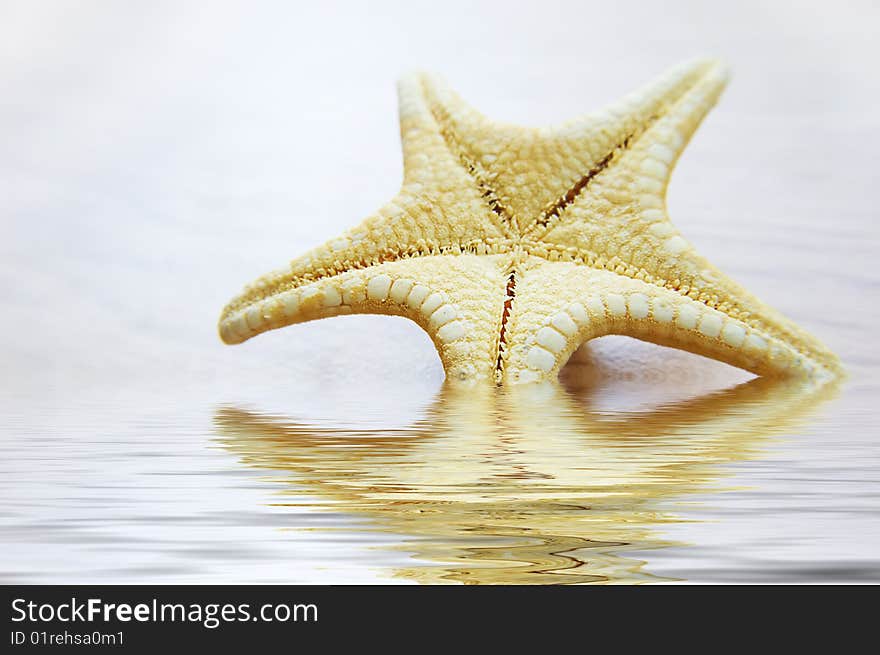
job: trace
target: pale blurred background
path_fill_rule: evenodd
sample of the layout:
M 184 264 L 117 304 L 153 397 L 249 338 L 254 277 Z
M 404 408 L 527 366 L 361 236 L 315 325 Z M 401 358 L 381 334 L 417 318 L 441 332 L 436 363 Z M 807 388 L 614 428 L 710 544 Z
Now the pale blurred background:
M 787 424 L 748 434 L 774 438 L 736 466 L 718 463 L 724 490 L 684 488 L 661 495 L 669 505 L 637 510 L 669 517 L 631 541 L 652 551 L 637 556 L 651 576 L 696 581 L 860 581 L 880 579 L 880 450 L 876 438 L 878 274 L 877 158 L 880 93 L 880 8 L 873 2 L 379 2 L 367 3 L 41 2 L 0 2 L 0 278 L 6 294 L 0 327 L 1 522 L 4 545 L 0 579 L 9 582 L 398 582 L 414 556 L 424 566 L 453 555 L 400 550 L 427 531 L 387 521 L 299 479 L 296 466 L 276 475 L 254 466 L 230 440 L 248 425 L 228 426 L 230 408 L 280 416 L 290 423 L 382 432 L 437 419 L 442 370 L 428 338 L 407 321 L 375 317 L 346 317 L 283 329 L 234 348 L 221 345 L 215 327 L 221 307 L 242 285 L 351 226 L 395 193 L 401 178 L 395 80 L 406 70 L 441 72 L 467 101 L 493 118 L 532 125 L 561 121 L 609 103 L 682 60 L 709 54 L 730 63 L 733 81 L 682 157 L 669 192 L 670 214 L 686 236 L 717 265 L 827 342 L 843 359 L 850 378 L 795 429 Z M 618 413 L 638 430 L 639 413 L 710 393 L 750 377 L 726 367 L 611 338 L 596 349 L 608 378 L 588 389 L 590 412 Z M 293 508 L 277 505 L 290 488 L 300 495 Z M 550 478 L 572 480 L 544 460 Z M 465 539 L 465 530 L 433 539 Z M 719 437 L 711 423 L 700 437 Z

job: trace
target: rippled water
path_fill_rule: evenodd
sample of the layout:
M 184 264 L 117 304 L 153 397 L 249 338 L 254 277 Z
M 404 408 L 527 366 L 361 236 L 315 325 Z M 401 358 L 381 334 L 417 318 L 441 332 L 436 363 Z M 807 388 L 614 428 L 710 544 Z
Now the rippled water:
M 880 579 L 877 450 L 873 435 L 847 434 L 847 413 L 838 382 L 808 384 L 757 379 L 698 358 L 613 337 L 567 367 L 562 384 L 500 390 L 439 387 L 434 395 L 413 392 L 407 405 L 405 388 L 361 404 L 350 388 L 324 398 L 330 407 L 280 394 L 273 401 L 290 412 L 259 409 L 254 402 L 194 403 L 184 409 L 164 393 L 115 391 L 70 406 L 51 399 L 28 417 L 7 413 L 2 478 L 4 554 L 0 580 L 34 582 L 362 582 L 569 583 L 689 581 L 863 581 Z
M 880 444 L 877 427 L 880 370 L 875 150 L 880 96 L 876 8 L 826 3 L 787 12 L 776 3 L 738 3 L 712 8 L 683 0 L 678 3 L 564 3 L 560 21 L 543 2 L 511 12 L 505 2 L 377 10 L 293 3 L 276 13 L 216 4 L 208 14 L 198 2 L 91 9 L 22 3 L 0 20 L 0 219 L 0 285 L 4 293 L 0 325 L 0 581 L 29 583 L 426 582 L 518 583 L 880 581 Z M 487 115 L 526 124 L 549 124 L 610 102 L 672 64 L 700 53 L 719 54 L 734 68 L 733 83 L 679 162 L 668 195 L 671 217 L 703 254 L 763 299 L 814 333 L 841 356 L 848 377 L 819 385 L 763 380 L 700 358 L 612 336 L 596 342 L 567 367 L 559 385 L 498 391 L 446 389 L 432 343 L 413 324 L 399 319 L 351 316 L 286 328 L 233 348 L 220 345 L 215 329 L 218 312 L 241 284 L 342 231 L 393 195 L 401 177 L 393 79 L 415 65 L 440 71 Z
M 652 558 L 642 552 L 675 545 L 662 531 L 662 525 L 685 519 L 663 502 L 688 503 L 690 496 L 714 487 L 725 474 L 720 465 L 752 459 L 774 434 L 779 434 L 833 390 L 755 380 L 727 390 L 642 412 L 606 413 L 590 407 L 590 399 L 553 386 L 532 389 L 442 390 L 420 420 L 402 430 L 339 430 L 231 408 L 218 411 L 215 419 L 221 444 L 249 467 L 283 472 L 288 489 L 283 491 L 278 506 L 334 507 L 368 520 L 366 529 L 401 534 L 399 549 L 410 550 L 417 561 L 395 567 L 394 575 L 425 582 L 516 583 L 634 582 L 667 578 L 644 566 Z

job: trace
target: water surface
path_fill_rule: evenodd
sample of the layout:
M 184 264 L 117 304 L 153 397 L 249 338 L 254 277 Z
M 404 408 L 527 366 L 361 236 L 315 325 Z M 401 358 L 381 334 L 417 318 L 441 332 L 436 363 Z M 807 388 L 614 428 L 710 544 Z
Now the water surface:
M 338 582 L 589 583 L 699 581 L 877 581 L 877 455 L 873 438 L 845 435 L 840 384 L 765 380 L 699 358 L 620 338 L 605 339 L 564 371 L 562 384 L 506 389 L 463 389 L 441 385 L 424 394 L 393 385 L 367 397 L 348 387 L 324 395 L 329 409 L 300 396 L 237 402 L 181 401 L 162 392 L 120 390 L 68 404 L 48 395 L 26 417 L 7 411 L 2 478 L 4 554 L 2 580 L 33 582 Z
M 880 582 L 880 449 L 877 434 L 880 221 L 876 211 L 878 11 L 864 4 L 736 2 L 707 11 L 703 2 L 621 3 L 535 3 L 511 13 L 508 3 L 450 3 L 386 9 L 315 5 L 265 11 L 246 5 L 186 3 L 64 8 L 64 3 L 20 3 L 0 20 L 0 286 L 4 293 L 0 320 L 0 581 L 36 583 L 453 583 Z M 821 338 L 842 358 L 848 377 L 820 385 L 760 380 L 717 363 L 620 338 L 601 339 L 567 369 L 559 386 L 462 392 L 445 386 L 430 340 L 410 322 L 384 317 L 344 317 L 282 329 L 232 348 L 220 345 L 215 326 L 221 307 L 244 283 L 345 230 L 395 194 L 401 175 L 394 79 L 407 68 L 437 69 L 474 106 L 495 118 L 531 125 L 548 125 L 607 104 L 674 64 L 705 52 L 729 61 L 734 80 L 677 164 L 667 198 L 671 217 L 700 252 L 754 293 Z

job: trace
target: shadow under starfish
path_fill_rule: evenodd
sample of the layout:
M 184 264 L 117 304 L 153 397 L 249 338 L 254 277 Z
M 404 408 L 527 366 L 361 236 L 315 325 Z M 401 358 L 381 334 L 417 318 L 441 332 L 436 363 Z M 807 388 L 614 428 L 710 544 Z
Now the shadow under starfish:
M 835 393 L 837 383 L 757 378 L 732 388 L 641 412 L 607 414 L 589 406 L 598 382 L 567 375 L 566 386 L 554 383 L 534 387 L 469 389 L 445 386 L 421 420 L 402 430 L 333 429 L 231 408 L 218 409 L 214 420 L 219 442 L 249 467 L 286 472 L 291 506 L 303 505 L 302 492 L 313 498 L 305 504 L 367 518 L 373 530 L 408 536 L 401 546 L 421 561 L 394 573 L 422 582 L 505 583 L 557 583 L 636 582 L 661 580 L 643 569 L 645 562 L 627 553 L 672 546 L 658 534 L 661 524 L 681 520 L 659 502 L 705 491 L 724 474 L 722 465 L 755 457 L 765 440 L 791 429 L 807 412 Z

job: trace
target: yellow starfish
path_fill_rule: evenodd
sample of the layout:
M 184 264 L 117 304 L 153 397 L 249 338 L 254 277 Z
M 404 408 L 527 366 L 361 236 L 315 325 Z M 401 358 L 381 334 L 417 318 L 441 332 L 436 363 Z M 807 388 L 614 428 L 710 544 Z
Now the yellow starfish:
M 528 128 L 491 123 L 433 77 L 415 73 L 398 84 L 405 174 L 401 189 L 394 199 L 355 228 L 250 285 L 224 309 L 218 327 L 224 343 L 239 343 L 261 332 L 299 322 L 352 312 L 401 315 L 416 321 L 433 339 L 449 379 L 520 383 L 552 378 L 581 343 L 606 334 L 623 334 L 705 355 L 760 374 L 808 375 L 837 371 L 837 358 L 810 335 L 745 291 L 699 255 L 670 222 L 665 209 L 665 191 L 674 162 L 726 83 L 724 67 L 713 61 L 697 61 L 671 70 L 655 82 L 606 110 L 552 128 Z

